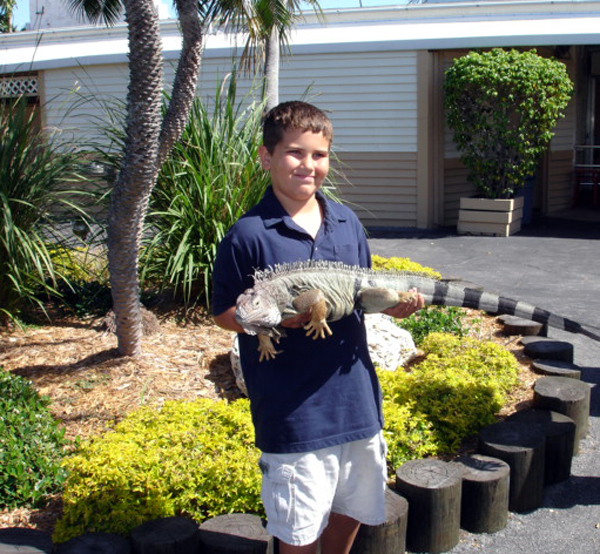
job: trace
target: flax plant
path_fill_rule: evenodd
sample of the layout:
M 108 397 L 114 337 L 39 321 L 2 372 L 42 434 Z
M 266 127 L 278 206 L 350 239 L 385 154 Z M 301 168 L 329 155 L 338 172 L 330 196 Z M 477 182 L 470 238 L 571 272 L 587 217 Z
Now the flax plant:
M 24 307 L 37 304 L 43 309 L 44 304 L 40 293 L 56 293 L 57 282 L 62 278 L 60 270 L 55 267 L 52 260 L 52 252 L 56 245 L 65 242 L 60 230 L 60 220 L 68 219 L 68 214 L 74 212 L 81 216 L 85 216 L 83 209 L 75 203 L 78 194 L 87 194 L 68 187 L 69 183 L 78 178 L 77 169 L 78 161 L 75 153 L 45 134 L 37 128 L 34 112 L 28 109 L 25 99 L 0 105 L 0 325 L 6 325 L 10 321 L 18 321 L 19 315 Z
M 195 99 L 188 125 L 180 141 L 163 167 L 150 201 L 146 242 L 140 265 L 143 282 L 158 283 L 161 289 L 171 289 L 176 297 L 189 307 L 199 304 L 209 305 L 210 278 L 218 244 L 232 224 L 246 211 L 258 202 L 268 184 L 268 176 L 260 167 L 258 149 L 261 143 L 261 117 L 264 105 L 247 97 L 240 100 L 236 98 L 236 78 L 231 76 L 218 87 L 210 112 L 199 98 Z

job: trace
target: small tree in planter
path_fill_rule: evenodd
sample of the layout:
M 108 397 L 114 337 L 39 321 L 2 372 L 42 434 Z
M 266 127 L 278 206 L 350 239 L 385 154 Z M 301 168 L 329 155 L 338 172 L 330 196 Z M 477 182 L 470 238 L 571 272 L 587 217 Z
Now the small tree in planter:
M 486 198 L 512 198 L 516 190 L 523 186 L 526 177 L 533 174 L 539 159 L 551 140 L 554 128 L 571 98 L 573 87 L 563 63 L 537 55 L 535 50 L 524 52 L 513 50 L 494 49 L 485 53 L 473 52 L 455 60 L 447 72 L 444 86 L 447 121 L 454 134 L 454 140 L 461 154 L 461 159 L 470 172 L 469 177 Z
M 515 192 L 525 184 L 526 177 L 533 175 L 540 157 L 547 147 L 553 135 L 553 130 L 569 101 L 573 87 L 563 63 L 538 56 L 535 50 L 525 51 L 494 49 L 485 53 L 473 52 L 456 60 L 446 73 L 445 89 L 445 103 L 448 125 L 454 132 L 454 140 L 461 154 L 461 159 L 469 171 L 469 178 L 481 192 L 481 198 L 462 198 L 459 214 L 458 234 L 482 234 L 498 236 L 507 236 L 521 229 L 523 198 L 515 198 Z

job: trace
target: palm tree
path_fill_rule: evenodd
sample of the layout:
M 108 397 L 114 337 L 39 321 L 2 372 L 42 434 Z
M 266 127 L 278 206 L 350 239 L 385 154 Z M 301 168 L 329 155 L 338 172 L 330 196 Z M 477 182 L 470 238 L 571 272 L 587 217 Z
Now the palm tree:
M 123 0 L 128 31 L 130 79 L 127 100 L 126 139 L 122 165 L 112 193 L 108 219 L 108 258 L 119 353 L 127 357 L 141 354 L 142 323 L 138 271 L 138 261 L 142 230 L 150 195 L 155 184 L 160 168 L 185 127 L 195 94 L 200 66 L 203 35 L 196 0 L 174 0 L 184 41 L 166 114 L 162 116 L 163 69 L 162 46 L 158 16 L 152 0 Z M 121 6 L 119 0 L 113 2 L 101 0 L 69 0 L 71 8 L 87 16 L 92 22 L 101 21 L 111 25 L 119 17 Z
M 216 21 L 233 33 L 242 32 L 247 33 L 247 40 L 242 57 L 245 62 L 246 69 L 252 69 L 258 62 L 263 64 L 265 112 L 279 103 L 279 61 L 280 47 L 289 47 L 290 32 L 295 22 L 301 18 L 302 0 L 232 0 L 212 0 L 204 9 L 204 19 Z M 319 16 L 323 15 L 318 0 L 304 0 Z
M 142 324 L 138 270 L 138 261 L 143 225 L 151 193 L 162 165 L 185 127 L 194 98 L 200 65 L 203 36 L 199 10 L 205 25 L 213 21 L 230 24 L 236 29 L 249 31 L 248 48 L 265 44 L 265 69 L 269 76 L 268 82 L 278 88 L 278 59 L 280 38 L 286 44 L 290 28 L 300 7 L 300 0 L 255 0 L 253 5 L 244 0 L 211 0 L 198 6 L 197 0 L 174 0 L 184 40 L 170 100 L 164 119 L 161 115 L 163 81 L 162 44 L 157 13 L 151 0 L 123 0 L 128 28 L 130 80 L 127 101 L 126 139 L 123 161 L 111 198 L 108 221 L 108 258 L 119 353 L 127 357 L 141 354 Z M 71 8 L 95 22 L 100 21 L 110 25 L 116 22 L 121 12 L 121 0 L 68 0 Z M 277 94 L 270 93 L 270 106 L 277 104 Z M 318 0 L 308 1 L 318 8 Z
M 13 11 L 17 0 L 0 0 L 0 33 L 10 33 L 14 31 L 12 19 Z

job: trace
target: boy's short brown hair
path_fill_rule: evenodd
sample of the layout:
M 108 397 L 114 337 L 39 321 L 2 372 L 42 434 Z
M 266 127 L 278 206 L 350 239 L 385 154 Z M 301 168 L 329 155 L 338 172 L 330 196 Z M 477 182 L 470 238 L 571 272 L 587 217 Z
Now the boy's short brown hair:
M 323 111 L 308 103 L 300 101 L 288 101 L 280 104 L 270 110 L 266 115 L 263 122 L 263 145 L 267 148 L 268 152 L 272 154 L 276 146 L 282 139 L 285 132 L 289 130 L 299 130 L 303 132 L 310 131 L 314 133 L 322 133 L 325 138 L 331 143 L 333 139 L 333 127 L 329 118 Z

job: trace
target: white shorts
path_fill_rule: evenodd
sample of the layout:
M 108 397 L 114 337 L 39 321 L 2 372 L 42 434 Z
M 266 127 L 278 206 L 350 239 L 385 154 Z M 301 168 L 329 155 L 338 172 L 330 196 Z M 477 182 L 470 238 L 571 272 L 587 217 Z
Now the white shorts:
M 307 545 L 318 539 L 327 525 L 330 512 L 348 516 L 368 525 L 379 525 L 385 521 L 385 493 L 387 481 L 386 445 L 381 432 L 371 438 L 304 453 L 280 454 L 262 453 L 259 463 L 263 474 L 262 497 L 267 516 L 267 529 L 270 534 L 290 545 Z

